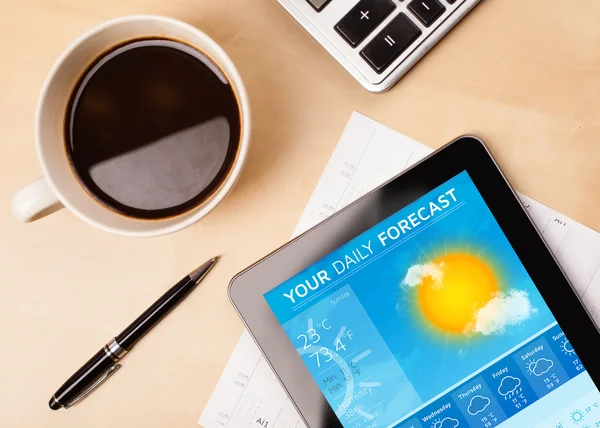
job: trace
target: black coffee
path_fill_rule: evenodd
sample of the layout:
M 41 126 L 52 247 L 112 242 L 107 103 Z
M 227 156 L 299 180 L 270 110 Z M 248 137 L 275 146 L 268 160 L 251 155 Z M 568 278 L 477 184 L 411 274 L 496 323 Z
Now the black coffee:
M 240 144 L 241 122 L 239 105 L 231 85 L 218 67 L 204 54 L 182 43 L 165 39 L 140 39 L 115 47 L 94 62 L 83 75 L 71 97 L 65 122 L 67 150 L 73 168 L 87 190 L 99 201 L 117 212 L 139 218 L 154 219 L 177 215 L 193 208 L 209 197 L 226 178 L 234 161 Z

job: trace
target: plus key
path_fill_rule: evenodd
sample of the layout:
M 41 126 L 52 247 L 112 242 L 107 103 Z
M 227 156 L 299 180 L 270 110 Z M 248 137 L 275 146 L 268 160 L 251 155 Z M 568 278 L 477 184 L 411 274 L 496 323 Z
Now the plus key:
M 386 18 L 396 7 L 391 0 L 361 0 L 335 25 L 335 29 L 345 41 L 353 47 L 357 46 Z

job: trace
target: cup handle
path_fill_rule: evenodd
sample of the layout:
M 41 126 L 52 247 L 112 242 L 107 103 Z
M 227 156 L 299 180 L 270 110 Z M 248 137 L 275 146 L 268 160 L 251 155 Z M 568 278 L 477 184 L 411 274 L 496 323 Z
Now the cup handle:
M 14 216 L 19 220 L 26 223 L 38 220 L 63 208 L 62 204 L 43 175 L 19 191 L 14 195 L 11 201 L 11 209 Z

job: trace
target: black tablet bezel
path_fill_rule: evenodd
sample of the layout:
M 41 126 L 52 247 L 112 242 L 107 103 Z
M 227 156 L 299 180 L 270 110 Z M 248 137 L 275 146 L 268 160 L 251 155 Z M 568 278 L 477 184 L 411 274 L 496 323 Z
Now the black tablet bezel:
M 464 136 L 453 141 L 412 167 L 343 209 L 235 276 L 228 287 L 231 301 L 308 426 L 312 428 L 342 427 L 341 423 L 328 403 L 264 298 L 265 293 L 437 187 L 461 172 L 466 170 L 558 322 L 596 385 L 600 390 L 600 359 L 595 355 L 600 334 L 585 308 L 525 211 L 520 201 L 502 174 L 483 142 L 472 136 Z

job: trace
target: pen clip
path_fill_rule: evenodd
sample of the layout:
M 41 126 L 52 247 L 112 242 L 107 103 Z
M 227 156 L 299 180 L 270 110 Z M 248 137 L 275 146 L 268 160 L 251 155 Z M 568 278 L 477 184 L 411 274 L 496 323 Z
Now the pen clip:
M 73 399 L 64 405 L 64 408 L 67 409 L 71 407 L 86 397 L 103 383 L 117 371 L 121 366 L 120 364 L 115 364 L 110 367 L 92 384 Z

